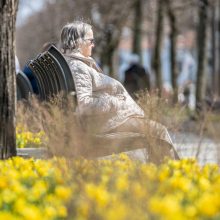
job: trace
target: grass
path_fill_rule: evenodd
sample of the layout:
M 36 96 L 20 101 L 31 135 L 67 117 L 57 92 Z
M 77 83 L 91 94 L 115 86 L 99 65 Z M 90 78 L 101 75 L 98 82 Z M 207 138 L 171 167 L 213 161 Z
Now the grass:
M 64 101 L 60 95 L 47 102 L 40 102 L 36 97 L 32 97 L 30 102 L 19 102 L 17 110 L 17 124 L 22 124 L 25 130 L 32 132 L 39 132 L 43 131 L 48 137 L 47 146 L 52 155 L 60 155 L 68 157 L 73 157 L 94 155 L 98 154 L 98 147 L 100 150 L 100 146 L 92 146 L 92 140 L 83 129 L 74 111 L 75 107 L 71 97 L 69 97 Z M 218 133 L 220 125 L 219 120 L 220 120 L 220 116 L 208 110 L 204 115 L 204 117 L 197 120 L 191 120 L 190 117 L 191 113 L 183 106 L 179 105 L 173 105 L 169 99 L 160 98 L 155 94 L 150 95 L 146 92 L 142 92 L 137 95 L 137 101 L 144 111 L 146 118 L 156 121 L 166 126 L 168 130 L 174 133 L 179 132 L 188 132 L 198 134 L 202 140 L 202 137 L 207 136 L 211 138 L 215 141 L 219 141 L 219 137 Z M 157 145 L 151 140 L 147 140 L 152 142 L 152 145 Z M 112 146 L 104 146 L 110 148 Z M 94 149 L 93 153 L 90 151 Z

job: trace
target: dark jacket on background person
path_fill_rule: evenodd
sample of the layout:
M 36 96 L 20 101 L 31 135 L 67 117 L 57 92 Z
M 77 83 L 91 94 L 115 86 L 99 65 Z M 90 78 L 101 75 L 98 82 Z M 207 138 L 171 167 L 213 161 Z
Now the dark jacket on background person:
M 124 85 L 126 89 L 129 93 L 130 95 L 134 96 L 134 93 L 138 92 L 140 90 L 146 90 L 144 89 L 150 90 L 150 80 L 149 75 L 141 65 L 134 63 L 136 64 L 131 64 L 131 65 L 125 72 L 125 76 Z

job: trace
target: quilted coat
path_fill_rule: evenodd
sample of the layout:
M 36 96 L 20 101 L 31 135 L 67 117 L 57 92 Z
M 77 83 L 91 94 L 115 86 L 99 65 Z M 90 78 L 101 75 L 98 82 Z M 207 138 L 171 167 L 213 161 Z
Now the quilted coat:
M 124 123 L 131 118 L 144 118 L 144 112 L 138 105 L 131 97 L 120 82 L 104 74 L 92 58 L 87 58 L 83 57 L 80 53 L 76 53 L 72 54 L 65 54 L 65 57 L 70 67 L 73 77 L 75 84 L 78 105 L 77 106 L 77 111 L 80 116 L 82 122 L 84 122 L 85 126 L 95 124 L 92 129 L 94 133 L 104 133 L 116 128 Z

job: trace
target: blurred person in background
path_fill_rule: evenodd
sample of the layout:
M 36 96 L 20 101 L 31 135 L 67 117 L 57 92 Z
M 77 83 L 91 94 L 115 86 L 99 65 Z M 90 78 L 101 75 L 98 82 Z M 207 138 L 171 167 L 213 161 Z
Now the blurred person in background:
M 146 72 L 144 67 L 140 64 L 139 57 L 137 54 L 131 54 L 130 56 L 129 65 L 130 65 L 126 70 L 124 76 L 125 74 L 125 78 L 123 83 L 126 89 L 130 95 L 134 98 L 135 98 L 135 93 L 139 92 L 137 91 L 148 89 L 146 90 L 150 91 L 150 76 L 148 72 Z
M 179 60 L 179 72 L 180 72 L 177 80 L 179 88 L 179 100 L 185 104 L 190 108 L 188 109 L 194 110 L 195 108 L 196 99 L 195 98 L 195 93 L 196 73 L 196 65 L 195 60 L 189 51 L 185 50 L 179 53 L 181 53 Z
M 189 39 L 183 35 L 179 35 L 177 41 L 178 41 L 177 62 L 178 70 L 179 72 L 177 80 L 178 85 L 179 89 L 179 101 L 187 106 L 190 110 L 194 110 L 195 108 L 195 101 L 196 103 L 195 94 L 196 73 L 196 63 L 195 59 L 192 55 L 188 44 Z

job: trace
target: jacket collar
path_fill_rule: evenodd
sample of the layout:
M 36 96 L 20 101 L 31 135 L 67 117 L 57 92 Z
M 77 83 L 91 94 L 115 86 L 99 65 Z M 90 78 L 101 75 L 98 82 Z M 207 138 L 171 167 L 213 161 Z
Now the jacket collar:
M 65 56 L 78 60 L 82 61 L 83 62 L 87 65 L 91 67 L 97 71 L 98 72 L 102 73 L 102 72 L 101 68 L 97 65 L 95 61 L 92 57 L 88 57 L 88 58 L 83 56 L 82 54 L 78 53 L 66 53 Z

